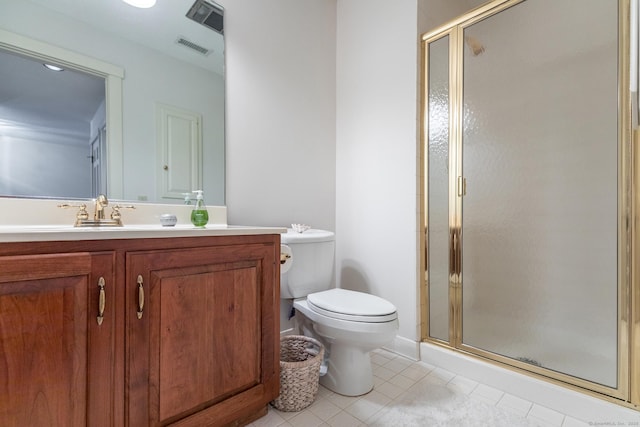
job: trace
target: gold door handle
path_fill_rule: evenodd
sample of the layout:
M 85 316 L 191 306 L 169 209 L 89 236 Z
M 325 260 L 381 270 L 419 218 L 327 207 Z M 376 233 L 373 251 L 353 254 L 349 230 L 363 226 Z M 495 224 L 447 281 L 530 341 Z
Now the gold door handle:
M 137 279 L 138 287 L 138 304 L 137 319 L 141 319 L 143 315 L 144 303 L 144 296 L 143 279 L 141 275 L 138 275 Z
M 462 176 L 458 176 L 457 191 L 459 197 L 462 197 L 466 195 L 466 180 L 467 179 Z
M 97 324 L 100 325 L 103 323 L 104 317 L 104 312 L 106 303 L 105 286 L 105 279 L 101 276 L 98 281 L 99 293 L 98 309 Z

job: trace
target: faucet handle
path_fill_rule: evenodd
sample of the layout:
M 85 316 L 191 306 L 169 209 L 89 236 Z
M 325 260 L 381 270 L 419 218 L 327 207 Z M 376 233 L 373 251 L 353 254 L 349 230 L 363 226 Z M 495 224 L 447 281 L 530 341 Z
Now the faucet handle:
M 80 208 L 76 214 L 76 223 L 79 223 L 81 221 L 86 220 L 90 217 L 86 209 L 87 208 L 86 204 L 82 203 L 83 204 L 61 204 L 57 205 L 57 207 L 65 209 L 75 207 Z
M 111 219 L 119 221 L 121 220 L 121 216 L 120 209 L 136 209 L 135 206 L 131 205 L 113 205 L 112 208 Z

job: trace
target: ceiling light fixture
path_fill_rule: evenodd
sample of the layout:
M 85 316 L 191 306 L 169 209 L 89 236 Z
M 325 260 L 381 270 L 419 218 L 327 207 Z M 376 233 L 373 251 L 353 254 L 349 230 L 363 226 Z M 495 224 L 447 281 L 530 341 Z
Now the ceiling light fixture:
M 51 64 L 44 63 L 43 66 L 52 71 L 64 71 L 64 68 L 59 67 Z
M 154 6 L 156 4 L 156 0 L 122 0 L 126 3 L 132 6 L 139 8 L 150 8 Z

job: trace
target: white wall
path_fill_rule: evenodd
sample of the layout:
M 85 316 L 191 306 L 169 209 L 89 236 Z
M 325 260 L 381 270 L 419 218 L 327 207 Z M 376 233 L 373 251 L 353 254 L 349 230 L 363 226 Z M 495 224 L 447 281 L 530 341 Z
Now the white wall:
M 274 0 L 267 2 L 251 0 L 219 0 L 225 9 L 226 108 L 226 201 L 229 223 L 268 226 L 288 226 L 292 223 L 307 223 L 315 228 L 335 230 L 335 57 L 335 22 L 336 0 Z M 289 320 L 290 305 L 282 299 L 280 321 L 281 331 L 291 328 Z
M 224 0 L 219 3 L 225 7 L 225 19 L 227 87 L 227 173 L 226 177 L 228 217 L 229 224 L 247 224 L 273 226 L 285 226 L 292 223 L 306 223 L 316 228 L 335 230 L 335 8 L 336 0 L 273 0 L 266 2 L 251 0 Z
M 80 146 L 75 143 L 70 144 L 53 141 L 50 133 L 38 132 L 18 132 L 14 134 L 0 134 L 0 194 L 22 196 L 41 196 L 43 192 L 53 197 L 75 197 L 82 198 L 91 193 L 91 168 L 87 158 L 89 151 L 88 146 Z M 61 188 L 66 189 L 61 194 Z
M 337 277 L 339 287 L 370 292 L 389 300 L 398 308 L 400 324 L 399 336 L 415 341 L 419 339 L 417 304 L 418 225 L 417 148 L 417 49 L 419 37 L 417 26 L 417 0 L 404 0 L 391 3 L 381 0 L 343 0 L 338 2 L 336 183 Z
M 467 12 L 488 2 L 488 0 L 418 0 L 418 22 L 419 32 L 423 34 L 434 30 L 438 27 L 462 15 Z
M 404 0 L 393 4 L 379 0 L 318 0 L 301 2 L 294 0 L 275 0 L 266 4 L 250 0 L 220 1 L 226 10 L 227 114 L 227 200 L 229 224 L 286 225 L 292 222 L 302 222 L 337 232 L 336 282 L 342 287 L 370 292 L 393 301 L 400 313 L 400 335 L 413 343 L 418 338 L 417 289 L 417 90 L 417 54 L 418 40 L 416 0 Z

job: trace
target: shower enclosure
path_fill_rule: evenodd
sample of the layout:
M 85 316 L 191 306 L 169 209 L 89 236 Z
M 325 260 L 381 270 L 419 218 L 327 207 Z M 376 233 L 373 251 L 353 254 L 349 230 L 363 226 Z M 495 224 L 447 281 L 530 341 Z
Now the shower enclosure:
M 490 2 L 423 37 L 423 204 L 424 248 L 423 339 L 537 374 L 632 407 L 638 404 L 638 341 L 640 317 L 632 302 L 637 297 L 636 264 L 635 150 L 632 140 L 629 88 L 629 0 L 499 0 Z

